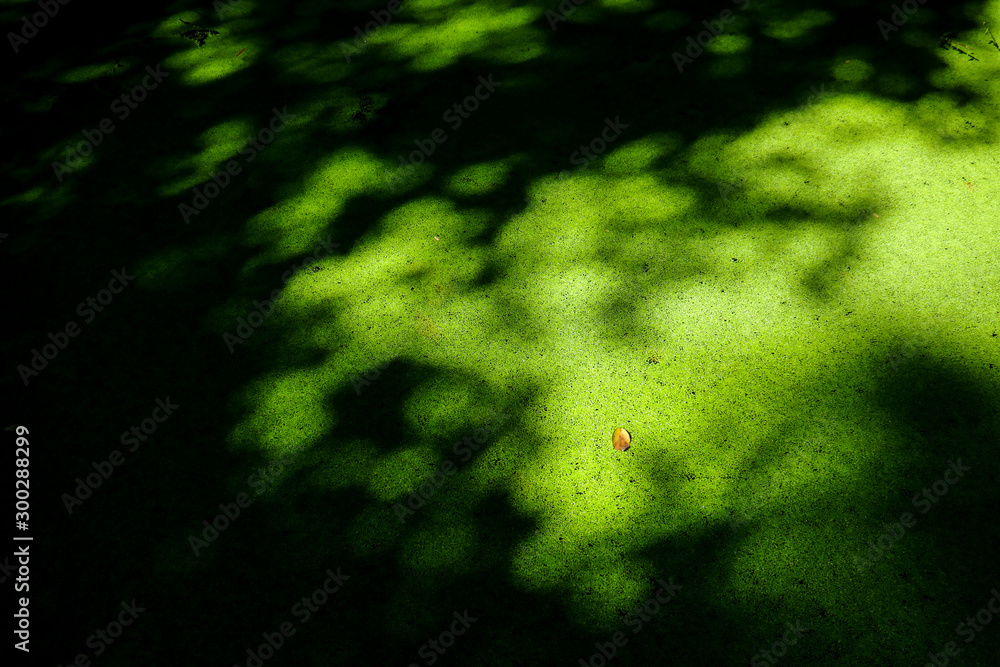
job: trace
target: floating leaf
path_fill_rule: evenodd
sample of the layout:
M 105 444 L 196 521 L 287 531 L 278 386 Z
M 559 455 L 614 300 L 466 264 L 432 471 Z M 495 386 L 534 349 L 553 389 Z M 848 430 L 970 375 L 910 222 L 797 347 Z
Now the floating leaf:
M 612 438 L 614 448 L 618 451 L 627 451 L 630 447 L 631 437 L 628 431 L 621 427 L 619 427 L 614 430 Z

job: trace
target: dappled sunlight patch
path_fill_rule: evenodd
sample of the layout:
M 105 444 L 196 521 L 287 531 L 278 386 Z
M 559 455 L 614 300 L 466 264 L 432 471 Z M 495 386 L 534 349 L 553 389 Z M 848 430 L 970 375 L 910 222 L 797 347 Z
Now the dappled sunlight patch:
M 234 119 L 221 122 L 203 132 L 192 143 L 202 146 L 201 152 L 182 160 L 175 157 L 162 163 L 161 168 L 166 168 L 168 164 L 176 176 L 174 182 L 159 187 L 159 194 L 167 198 L 172 197 L 203 183 L 216 173 L 225 171 L 225 166 L 228 161 L 234 159 L 242 163 L 244 159 L 239 156 L 240 152 L 254 136 L 255 129 L 248 120 Z
M 657 515 L 656 528 L 644 524 L 640 531 L 633 529 L 639 521 L 646 522 L 645 497 L 606 487 L 607 479 L 589 479 L 589 475 L 566 479 L 571 466 L 580 466 L 562 457 L 567 466 L 549 466 L 549 451 L 543 465 L 524 468 L 519 472 L 517 486 L 526 489 L 516 494 L 516 503 L 538 519 L 539 528 L 521 540 L 512 553 L 511 571 L 524 587 L 532 589 L 562 587 L 572 580 L 580 598 L 577 602 L 581 614 L 599 614 L 594 620 L 603 625 L 621 623 L 622 619 L 610 612 L 616 608 L 630 608 L 648 598 L 648 583 L 641 574 L 647 567 L 637 558 L 636 553 L 658 542 L 680 526 L 673 515 Z M 611 552 L 618 557 L 596 561 L 589 554 Z M 580 489 L 588 487 L 594 506 L 583 500 Z M 619 506 L 609 506 L 601 499 L 609 495 Z M 641 470 L 633 469 L 624 474 L 641 477 Z M 644 489 L 641 483 L 634 488 Z
M 541 36 L 540 31 L 530 26 L 541 14 L 541 10 L 526 7 L 498 9 L 482 3 L 459 8 L 449 3 L 447 10 L 432 8 L 425 4 L 413 8 L 414 18 L 423 25 L 420 31 L 413 31 L 411 38 L 402 38 L 396 47 L 397 53 L 410 60 L 410 67 L 419 71 L 427 71 L 443 69 L 466 57 L 474 55 L 479 58 L 481 50 L 489 47 L 494 41 L 510 43 L 512 31 L 528 29 Z M 432 23 L 437 18 L 441 19 L 441 23 Z M 516 41 L 522 42 L 520 35 Z
M 766 249 L 762 248 L 762 259 L 768 258 L 772 265 L 766 268 L 757 263 L 754 271 L 769 270 L 784 270 L 789 281 L 795 281 L 796 277 L 804 274 L 817 265 L 817 261 L 837 254 L 841 246 L 841 233 L 822 222 L 803 219 L 797 225 L 796 233 L 785 238 L 780 246 L 772 246 Z
M 174 392 L 191 416 L 166 425 L 135 464 L 128 463 L 69 526 L 69 540 L 150 524 L 157 533 L 119 575 L 123 594 L 163 598 L 170 586 L 196 590 L 186 627 L 218 664 L 245 663 L 298 601 L 341 565 L 352 579 L 301 637 L 285 643 L 282 662 L 410 662 L 466 608 L 484 618 L 447 662 L 575 662 L 624 626 L 625 613 L 650 599 L 657 577 L 692 583 L 620 657 L 621 665 L 710 654 L 715 664 L 746 663 L 746 646 L 806 609 L 817 631 L 786 664 L 808 663 L 832 645 L 846 664 L 883 651 L 912 659 L 914 635 L 941 636 L 954 611 L 980 599 L 967 572 L 988 571 L 989 475 L 998 344 L 993 225 L 998 216 L 991 99 L 1000 51 L 979 38 L 976 63 L 934 46 L 929 13 L 884 44 L 871 21 L 867 45 L 850 45 L 863 27 L 834 25 L 826 11 L 751 9 L 702 50 L 710 52 L 680 76 L 669 52 L 718 16 L 718 8 L 654 14 L 656 0 L 547 0 L 547 4 L 415 0 L 346 59 L 343 48 L 387 3 L 317 2 L 267 8 L 224 0 L 168 19 L 150 40 L 148 17 L 70 68 L 71 88 L 32 132 L 36 154 L 7 156 L 17 190 L 0 246 L 46 294 L 30 300 L 15 342 L 25 363 L 36 345 L 54 351 L 79 299 L 103 293 L 108 263 L 139 278 L 53 365 L 38 389 L 72 408 L 88 379 L 125 388 L 92 405 L 97 437 L 139 423 L 152 397 Z M 103 149 L 73 183 L 46 180 L 50 139 L 93 127 L 106 100 L 90 86 L 109 54 L 128 53 L 122 73 L 146 66 L 141 54 L 160 54 L 176 86 Z M 960 452 L 977 470 L 862 581 L 849 560 L 910 506 L 910 498 Z M 425 153 L 434 124 L 493 74 L 499 91 L 443 149 Z M 250 487 L 248 473 L 292 457 L 259 498 L 226 529 L 208 522 Z M 167 219 L 232 160 L 242 167 L 198 220 Z M 89 435 L 93 451 L 75 451 L 60 474 L 65 489 L 106 468 L 110 446 Z M 285 104 L 294 119 L 257 161 L 239 151 Z M 132 639 L 180 653 L 169 624 Z M 262 601 L 272 609 L 254 629 L 229 612 Z M 198 561 L 186 535 L 226 531 Z M 96 603 L 69 614 L 89 623 L 105 596 L 98 580 L 85 591 Z M 882 609 L 903 618 L 901 633 L 871 631 Z M 972 421 L 960 426 L 935 417 L 953 399 Z M 218 31 L 198 47 L 177 16 Z M 489 416 L 509 410 L 509 426 L 480 438 Z M 83 564 L 92 569 L 115 557 L 113 540 Z M 69 442 L 81 419 L 49 420 Z M 145 648 L 125 637 L 121 665 Z M 629 447 L 613 447 L 615 426 L 629 430 Z M 189 482 L 164 492 L 157 476 Z M 601 86 L 591 85 L 600 67 L 613 70 Z M 576 7 L 556 28 L 548 15 Z
M 680 149 L 682 142 L 680 135 L 673 133 L 655 133 L 632 141 L 628 141 L 617 147 L 604 157 L 602 164 L 605 171 L 610 174 L 616 176 L 634 175 L 652 167 Z
M 384 507 L 367 507 L 354 523 L 352 542 L 357 553 L 395 553 L 407 566 L 435 577 L 465 568 L 480 539 L 465 504 L 506 489 L 517 509 L 543 527 L 514 547 L 510 569 L 526 589 L 569 591 L 580 618 L 607 630 L 621 620 L 608 610 L 641 602 L 649 595 L 633 572 L 638 552 L 706 524 L 725 531 L 731 505 L 748 496 L 756 506 L 739 556 L 715 564 L 712 576 L 751 596 L 745 574 L 785 581 L 788 567 L 814 556 L 817 541 L 838 539 L 833 528 L 804 528 L 790 536 L 773 518 L 791 506 L 854 490 L 861 467 L 875 465 L 878 450 L 850 458 L 862 435 L 789 426 L 771 435 L 762 430 L 800 408 L 801 379 L 844 365 L 833 350 L 864 343 L 829 331 L 829 310 L 811 292 L 799 289 L 803 275 L 837 269 L 851 247 L 841 229 L 828 223 L 872 205 L 879 180 L 901 179 L 907 165 L 926 166 L 923 155 L 888 155 L 870 167 L 874 143 L 911 134 L 900 106 L 840 93 L 768 119 L 749 133 L 719 130 L 674 159 L 680 139 L 668 134 L 625 142 L 591 166 L 563 177 L 544 176 L 526 185 L 530 205 L 508 220 L 496 221 L 487 209 L 465 208 L 443 196 L 401 201 L 361 236 L 348 255 L 327 261 L 324 273 L 295 282 L 280 317 L 293 328 L 287 340 L 304 347 L 327 347 L 346 337 L 355 355 L 351 364 L 333 357 L 322 375 L 303 380 L 348 393 L 361 349 L 375 361 L 396 357 L 425 364 L 434 379 L 408 388 L 397 403 L 417 442 L 393 443 L 385 454 L 359 433 L 337 442 L 359 452 L 364 464 L 342 472 L 340 484 L 359 483 Z M 538 381 L 546 390 L 524 406 L 532 453 L 525 455 L 523 442 L 490 446 L 490 461 L 517 471 L 512 475 L 473 458 L 417 512 L 406 532 L 398 527 L 391 506 L 408 498 L 453 454 L 450 425 L 477 408 L 478 391 L 452 372 L 467 373 L 485 383 Z M 257 259 L 263 265 L 295 255 L 324 226 L 336 223 L 350 197 L 367 195 L 386 162 L 354 148 L 342 150 L 317 167 L 298 194 L 253 220 L 252 240 L 282 239 Z M 489 195 L 510 179 L 511 159 L 467 165 L 447 175 L 446 192 L 456 198 Z M 304 421 L 279 406 L 288 390 L 273 390 L 258 411 L 291 426 L 271 427 L 271 440 L 291 434 Z M 715 183 L 739 173 L 742 183 L 730 201 L 713 202 L 685 176 L 679 157 L 687 157 L 713 198 Z M 613 451 L 609 434 L 619 419 L 635 436 L 629 452 Z M 655 365 L 635 348 L 659 350 Z M 493 247 L 481 240 L 488 229 L 497 231 Z M 589 553 L 625 555 L 595 562 Z M 317 393 L 297 400 L 308 405 L 321 402 Z M 882 193 L 876 199 L 888 207 L 892 196 Z M 476 284 L 492 268 L 490 283 Z M 863 439 L 882 437 L 869 428 Z
M 657 571 L 635 553 L 643 547 L 615 528 L 583 534 L 576 534 L 566 526 L 557 522 L 547 521 L 536 531 L 520 542 L 512 555 L 511 572 L 526 590 L 559 590 L 568 588 L 576 592 L 572 604 L 575 620 L 607 631 L 626 630 L 629 637 L 641 630 L 645 622 L 652 621 L 651 617 L 669 607 L 671 591 L 661 590 L 661 599 L 667 606 L 653 605 L 643 608 L 645 616 L 636 613 L 640 606 L 645 606 L 658 588 L 669 580 L 673 586 L 674 580 L 671 575 L 651 576 Z M 593 559 L 590 553 L 614 553 L 615 559 Z
M 474 165 L 462 169 L 455 173 L 445 187 L 454 195 L 463 196 L 472 196 L 483 195 L 501 188 L 510 176 L 510 167 L 506 160 Z
M 329 157 L 317 164 L 308 178 L 306 190 L 313 188 L 323 188 L 325 193 L 330 192 L 343 195 L 367 193 L 371 191 L 371 181 L 378 176 L 384 163 L 365 149 L 349 146 L 332 153 Z
M 400 502 L 405 505 L 408 496 L 419 488 L 440 465 L 439 455 L 430 443 L 418 444 L 408 443 L 383 454 L 374 462 L 370 471 L 369 492 L 374 496 L 392 503 Z M 399 524 L 399 519 L 392 513 L 392 505 L 387 505 L 385 518 Z
M 238 448 L 252 445 L 275 456 L 294 453 L 305 444 L 313 442 L 336 427 L 338 419 L 325 408 L 330 385 L 325 379 L 325 369 L 310 369 L 282 373 L 276 372 L 255 382 L 245 390 L 245 398 L 238 399 L 253 406 L 244 419 L 233 428 L 230 440 L 231 446 Z
M 300 317 L 309 323 L 304 327 L 297 326 L 295 337 L 303 343 L 320 344 L 329 337 L 329 322 L 314 319 L 310 314 L 315 307 L 327 312 L 336 303 L 336 311 L 329 315 L 357 338 L 354 344 L 370 349 L 382 350 L 388 355 L 428 353 L 428 348 L 441 348 L 441 354 L 454 357 L 453 347 L 468 332 L 477 336 L 493 308 L 486 293 L 471 300 L 464 290 L 483 270 L 489 256 L 488 250 L 469 243 L 481 233 L 488 220 L 473 208 L 460 212 L 446 199 L 427 198 L 408 203 L 385 216 L 380 227 L 360 239 L 348 255 L 324 261 L 324 271 L 302 281 L 301 290 L 297 281 L 292 282 L 293 292 L 284 310 L 293 321 Z M 371 326 L 372 322 L 391 322 L 391 326 Z
M 451 200 L 435 197 L 426 197 L 408 202 L 389 213 L 384 217 L 379 228 L 362 239 L 358 244 L 358 248 L 363 254 L 377 250 L 394 260 L 396 277 L 410 276 L 435 269 L 462 270 L 455 252 L 466 250 L 465 241 L 472 234 L 478 233 L 481 223 L 473 223 L 472 228 Z M 363 269 L 364 262 L 358 262 L 358 268 Z
M 603 207 L 607 181 L 602 176 L 585 173 L 568 179 L 559 179 L 537 189 L 548 198 L 557 198 L 568 203 L 564 206 L 556 207 L 549 205 L 524 218 L 517 224 L 507 226 L 501 236 L 499 247 L 522 251 L 536 259 L 560 264 L 573 259 L 590 258 L 600 244 L 599 239 L 605 228 L 606 213 Z M 519 262 L 510 268 L 517 270 L 520 265 L 532 272 L 540 268 L 532 263 L 524 264 Z
M 627 552 L 624 557 L 598 559 L 590 557 L 593 552 L 612 553 L 633 550 L 634 544 L 622 545 L 615 538 L 615 529 L 607 529 L 599 533 L 580 536 L 572 547 L 578 554 L 573 560 L 574 584 L 570 586 L 570 607 L 575 610 L 578 620 L 586 620 L 587 624 L 605 631 L 625 630 L 630 637 L 635 629 L 623 627 L 624 617 L 617 613 L 616 609 L 629 610 L 646 601 L 651 593 L 649 584 L 636 568 Z
M 301 187 L 300 192 L 256 216 L 247 223 L 247 238 L 249 242 L 275 242 L 276 235 L 280 235 L 280 253 L 287 257 L 291 248 L 302 250 L 313 247 L 319 238 L 324 238 L 329 235 L 342 208 L 352 195 L 367 191 L 371 186 L 371 182 L 379 177 L 383 162 L 371 156 L 367 151 L 354 147 L 345 147 L 317 165 Z
M 548 582 L 554 587 L 564 579 L 565 569 L 563 562 L 565 556 L 563 552 L 569 543 L 559 539 L 558 531 L 553 529 L 553 522 L 546 522 L 543 527 L 523 540 L 514 550 L 511 566 L 512 573 L 526 586 L 539 586 Z
M 965 130 L 964 125 L 970 113 L 980 117 L 982 113 L 976 106 L 962 105 L 959 93 L 947 91 L 934 91 L 924 95 L 912 105 L 909 112 L 911 116 L 928 127 L 928 131 L 933 131 L 940 136 L 941 128 L 949 128 L 948 131 L 957 135 Z
M 13 195 L 1 201 L 2 205 L 11 205 L 13 204 L 24 205 L 40 203 L 42 199 L 50 195 L 49 188 L 42 186 L 35 186 L 19 194 Z
M 837 63 L 832 69 L 832 75 L 839 81 L 850 83 L 859 83 L 867 80 L 873 76 L 876 71 L 874 67 L 862 59 L 854 58 L 849 60 Z
M 657 223 L 661 224 L 675 220 L 692 211 L 698 202 L 698 197 L 688 188 L 680 186 L 665 186 L 659 178 L 651 175 L 610 179 L 604 193 L 608 200 L 609 217 L 621 216 L 632 224 Z
M 236 74 L 249 68 L 267 46 L 261 38 L 253 43 L 243 42 L 229 36 L 228 32 L 210 35 L 200 47 L 197 42 L 192 42 L 188 49 L 177 52 L 164 63 L 164 68 L 177 78 L 178 83 L 193 87 L 204 86 Z
M 602 404 L 613 402 L 614 398 L 596 396 L 569 390 L 590 408 L 573 418 L 548 409 L 546 422 L 576 424 L 555 434 L 549 433 L 550 427 L 541 424 L 535 435 L 537 454 L 523 461 L 514 484 L 516 501 L 522 511 L 537 517 L 544 522 L 560 526 L 560 536 L 576 539 L 594 535 L 622 522 L 626 523 L 643 511 L 633 495 L 636 488 L 642 488 L 642 472 L 624 458 L 641 451 L 635 447 L 660 447 L 655 441 L 643 440 L 649 432 L 643 432 L 631 454 L 623 454 L 612 449 L 609 429 L 604 433 L 586 428 L 593 422 L 592 412 L 605 413 Z M 558 402 L 549 398 L 541 410 Z
M 867 208 L 878 185 L 870 169 L 858 168 L 874 159 L 873 153 L 884 143 L 886 130 L 899 132 L 901 141 L 916 133 L 907 128 L 904 112 L 898 105 L 853 96 L 838 95 L 829 97 L 783 117 L 774 118 L 753 131 L 728 142 L 723 135 L 698 144 L 691 162 L 719 188 L 719 204 L 728 208 L 737 223 L 758 219 L 797 227 L 808 220 L 857 221 L 863 208 Z M 876 176 L 883 181 L 927 156 L 912 150 L 907 154 L 882 155 Z M 742 174 L 739 183 L 729 183 L 726 172 Z
M 731 55 L 747 52 L 753 44 L 752 38 L 744 35 L 735 35 L 723 34 L 714 38 L 710 44 L 705 49 L 719 56 L 733 56 Z
M 686 150 L 689 168 L 711 178 L 719 178 L 730 175 L 733 170 L 729 163 L 735 158 L 736 144 L 741 135 L 731 130 L 721 129 L 707 132 L 691 143 Z

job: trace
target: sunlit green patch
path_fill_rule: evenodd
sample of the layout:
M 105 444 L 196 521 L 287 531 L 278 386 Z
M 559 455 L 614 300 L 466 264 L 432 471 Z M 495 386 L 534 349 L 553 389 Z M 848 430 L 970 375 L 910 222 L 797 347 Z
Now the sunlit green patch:
M 450 186 L 452 191 L 457 195 L 470 196 L 484 194 L 503 186 L 509 175 L 509 168 L 502 162 L 478 165 L 457 173 L 452 177 Z
M 23 360 L 106 283 L 105 266 L 126 266 L 140 277 L 57 357 L 35 388 L 77 417 L 51 426 L 71 446 L 57 473 L 67 486 L 148 410 L 149 397 L 173 392 L 184 407 L 64 527 L 80 545 L 93 535 L 126 535 L 151 545 L 114 570 L 122 596 L 148 591 L 168 612 L 176 589 L 192 638 L 218 662 L 244 660 L 245 646 L 288 619 L 288 607 L 342 563 L 353 579 L 284 650 L 290 664 L 420 661 L 419 648 L 467 607 L 484 618 L 446 659 L 463 664 L 572 663 L 592 655 L 666 579 L 684 579 L 684 589 L 622 647 L 617 664 L 744 663 L 800 617 L 814 631 L 788 654 L 788 664 L 856 663 L 886 656 L 914 662 L 986 598 L 991 518 L 997 339 L 993 122 L 1000 55 L 976 29 L 960 35 L 982 59 L 965 60 L 913 23 L 887 44 L 841 44 L 833 14 L 800 9 L 753 24 L 747 11 L 679 73 L 669 52 L 648 53 L 647 44 L 681 44 L 718 10 L 652 14 L 649 3 L 589 0 L 551 31 L 544 8 L 414 0 L 348 62 L 339 47 L 376 7 L 312 5 L 272 11 L 243 1 L 234 15 L 170 14 L 155 31 L 175 95 L 129 122 L 129 139 L 105 146 L 60 184 L 49 167 L 95 118 L 47 126 L 35 153 L 8 165 L 17 191 L 4 197 L 12 218 L 32 221 L 0 240 L 13 261 L 32 253 L 45 311 L 11 347 Z M 976 467 L 865 573 L 856 560 L 959 455 Z M 449 107 L 494 70 L 503 87 L 462 130 L 410 173 L 404 163 Z M 248 475 L 283 460 L 291 461 L 201 556 L 192 555 L 187 538 L 248 486 Z M 243 169 L 189 226 L 176 210 L 233 159 Z M 294 118 L 251 163 L 240 151 L 285 102 Z M 581 168 L 569 157 L 619 114 L 628 127 Z M 129 628 L 129 646 L 175 643 L 176 635 L 153 623 Z M 74 85 L 101 77 L 105 54 L 66 69 Z M 177 17 L 218 31 L 198 47 Z M 115 549 L 82 555 L 90 570 L 114 561 Z M 628 452 L 614 449 L 611 431 L 621 425 L 632 434 Z M 229 611 L 261 609 L 256 628 Z M 830 38 L 819 57 L 798 47 Z M 597 60 L 615 68 L 596 86 Z M 909 629 L 904 635 L 876 631 L 884 622 Z M 82 608 L 77 625 L 105 611 Z
M 853 83 L 865 80 L 872 76 L 875 70 L 872 66 L 863 60 L 855 58 L 838 64 L 833 69 L 833 73 L 834 77 L 841 81 Z
M 425 3 L 418 8 L 413 7 L 414 17 L 423 26 L 421 30 L 412 32 L 412 36 L 401 38 L 396 49 L 399 55 L 410 59 L 410 67 L 416 71 L 440 70 L 459 60 L 464 56 L 484 48 L 495 38 L 509 41 L 511 34 L 529 27 L 542 13 L 537 9 L 523 8 L 495 10 L 482 3 L 459 9 L 449 3 L 447 11 L 433 10 Z
M 753 43 L 750 37 L 742 35 L 736 35 L 722 34 L 713 39 L 706 49 L 714 54 L 721 55 L 729 55 L 742 53 L 748 50 Z

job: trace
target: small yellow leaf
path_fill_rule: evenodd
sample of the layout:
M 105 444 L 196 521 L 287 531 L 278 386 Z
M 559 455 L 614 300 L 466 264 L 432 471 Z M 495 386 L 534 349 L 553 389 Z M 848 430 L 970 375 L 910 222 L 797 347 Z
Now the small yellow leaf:
M 621 427 L 619 427 L 614 430 L 612 438 L 614 448 L 618 451 L 627 451 L 630 447 L 631 437 L 628 431 Z

